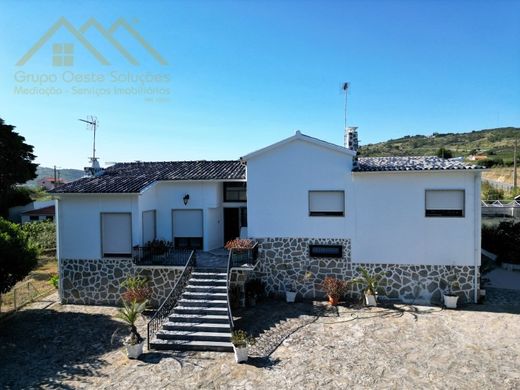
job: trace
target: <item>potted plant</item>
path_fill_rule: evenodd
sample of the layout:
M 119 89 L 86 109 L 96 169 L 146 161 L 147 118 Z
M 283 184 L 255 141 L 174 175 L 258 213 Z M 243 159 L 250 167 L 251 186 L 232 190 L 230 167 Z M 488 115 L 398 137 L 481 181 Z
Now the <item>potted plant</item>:
M 244 362 L 248 360 L 249 346 L 254 344 L 254 338 L 248 335 L 245 331 L 241 330 L 237 330 L 232 332 L 231 341 L 232 342 L 235 355 L 235 359 L 237 363 Z
M 451 309 L 456 309 L 459 297 L 459 296 L 454 292 L 460 288 L 460 287 L 456 273 L 453 273 L 448 279 L 448 285 L 446 290 L 443 295 L 443 301 L 446 308 Z
M 137 330 L 135 323 L 140 314 L 145 310 L 147 302 L 148 301 L 140 302 L 133 301 L 129 303 L 124 301 L 124 307 L 119 312 L 118 317 L 128 324 L 130 328 L 130 334 L 125 341 L 125 345 L 127 350 L 127 356 L 132 359 L 138 358 L 143 352 L 144 339 L 140 335 Z
M 370 274 L 366 268 L 360 267 L 358 270 L 361 276 L 354 280 L 353 279 L 353 283 L 362 285 L 364 289 L 364 293 L 365 303 L 368 306 L 377 306 L 377 295 L 381 285 L 384 283 L 383 274 Z
M 297 293 L 295 283 L 292 279 L 291 281 L 285 283 L 285 287 L 286 301 L 288 303 L 294 303 L 296 298 Z
M 330 276 L 327 276 L 324 280 L 321 286 L 324 291 L 327 295 L 329 300 L 329 303 L 334 306 L 338 304 L 340 299 L 344 296 L 347 290 L 348 286 L 348 281 L 340 280 Z
M 263 284 L 260 279 L 249 279 L 245 284 L 245 288 L 248 304 L 250 306 L 255 306 L 257 301 L 261 299 L 265 293 L 265 289 Z
M 124 302 L 131 303 L 133 300 L 139 303 L 147 301 L 151 298 L 152 294 L 152 290 L 149 286 L 149 282 L 147 278 L 143 277 L 128 277 L 121 283 L 121 287 L 127 289 L 122 294 L 122 298 Z

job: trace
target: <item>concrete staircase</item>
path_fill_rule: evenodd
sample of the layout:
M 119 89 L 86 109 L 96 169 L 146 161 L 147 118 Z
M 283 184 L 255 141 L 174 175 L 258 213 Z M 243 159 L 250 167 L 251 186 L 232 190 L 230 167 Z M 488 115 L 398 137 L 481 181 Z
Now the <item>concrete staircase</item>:
M 182 295 L 169 317 L 167 322 L 163 323 L 162 329 L 158 331 L 155 338 L 150 341 L 150 349 L 165 350 L 219 351 L 224 352 L 232 352 L 233 348 L 230 341 L 231 331 L 228 315 L 228 309 L 226 279 L 227 275 L 225 270 L 219 269 L 212 269 L 200 268 L 193 271 L 191 277 Z

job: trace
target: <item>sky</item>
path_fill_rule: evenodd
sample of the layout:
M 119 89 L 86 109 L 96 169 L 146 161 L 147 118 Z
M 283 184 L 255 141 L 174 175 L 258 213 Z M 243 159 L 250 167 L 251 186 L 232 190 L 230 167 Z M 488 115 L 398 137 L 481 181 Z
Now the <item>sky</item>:
M 98 125 L 96 149 L 102 165 L 123 161 L 148 161 L 214 159 L 234 159 L 294 134 L 295 130 L 338 144 L 343 144 L 344 97 L 340 84 L 349 81 L 347 124 L 358 128 L 361 145 L 408 135 L 466 131 L 520 125 L 520 1 L 422 1 L 418 0 L 306 1 L 251 0 L 247 1 L 25 1 L 0 1 L 0 117 L 14 126 L 34 148 L 40 165 L 82 169 L 92 154 L 92 133 L 79 118 L 97 117 Z M 66 21 L 74 32 L 59 24 L 54 34 L 45 34 L 59 21 Z M 93 17 L 100 28 L 80 28 Z M 41 39 L 43 44 L 31 51 Z

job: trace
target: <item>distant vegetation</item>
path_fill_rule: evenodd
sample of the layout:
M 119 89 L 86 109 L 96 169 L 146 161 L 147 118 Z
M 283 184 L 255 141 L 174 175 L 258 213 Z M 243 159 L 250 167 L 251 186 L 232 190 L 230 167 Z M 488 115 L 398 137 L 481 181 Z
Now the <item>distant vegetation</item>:
M 520 264 L 520 222 L 503 222 L 496 226 L 483 226 L 482 231 L 482 247 L 491 252 L 497 255 L 497 262 L 506 262 Z
M 78 179 L 84 176 L 84 171 L 75 169 L 59 169 L 58 172 L 59 174 L 57 176 L 67 182 L 73 181 Z M 37 177 L 34 179 L 29 181 L 25 184 L 29 186 L 37 186 L 37 181 L 43 178 L 48 177 L 54 177 L 54 169 L 46 167 L 37 167 L 36 173 Z
M 511 127 L 473 131 L 466 133 L 439 133 L 435 132 L 430 136 L 422 135 L 408 136 L 379 143 L 366 145 L 360 147 L 360 156 L 432 156 L 439 155 L 443 150 L 452 153 L 454 158 L 461 156 L 466 158 L 472 155 L 480 155 L 487 156 L 486 160 L 477 161 L 480 165 L 489 166 L 511 166 L 513 162 L 513 152 L 515 136 L 520 139 L 520 128 Z M 520 156 L 517 156 L 517 161 L 520 160 Z

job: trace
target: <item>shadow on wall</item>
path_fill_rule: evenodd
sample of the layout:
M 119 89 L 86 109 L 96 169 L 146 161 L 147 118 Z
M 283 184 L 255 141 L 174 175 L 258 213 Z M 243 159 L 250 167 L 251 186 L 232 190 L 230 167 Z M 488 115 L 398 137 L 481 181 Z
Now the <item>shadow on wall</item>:
M 62 312 L 51 310 L 27 310 L 18 313 L 10 319 L 0 323 L 0 388 L 36 388 L 45 387 L 65 389 L 73 388 L 62 382 L 66 380 L 81 380 L 81 377 L 96 376 L 96 372 L 107 364 L 100 359 L 101 355 L 121 347 L 121 339 L 114 340 L 114 334 L 122 338 L 127 332 L 122 323 L 113 319 L 108 315 L 78 313 L 80 312 Z

